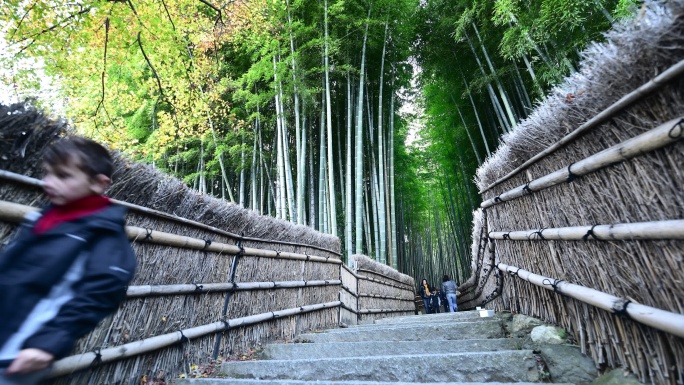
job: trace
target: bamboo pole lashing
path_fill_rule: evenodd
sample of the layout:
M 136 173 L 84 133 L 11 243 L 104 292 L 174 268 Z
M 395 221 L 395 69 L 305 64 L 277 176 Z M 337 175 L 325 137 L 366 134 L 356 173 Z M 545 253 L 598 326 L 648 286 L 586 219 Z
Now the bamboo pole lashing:
M 577 241 L 597 240 L 602 241 L 633 240 L 684 240 L 684 220 L 669 220 L 663 221 L 629 223 L 605 225 L 583 226 L 541 229 L 537 230 L 508 231 L 489 232 L 490 239 L 501 240 L 554 240 Z
M 676 63 L 662 73 L 618 100 L 580 126 L 572 132 L 568 134 L 555 143 L 523 163 L 507 174 L 492 183 L 480 192 L 480 195 L 490 190 L 494 187 L 518 174 L 521 171 L 574 140 L 589 130 L 599 125 L 604 123 L 617 114 L 642 98 L 659 89 L 671 81 L 684 74 L 684 59 Z
M 134 226 L 126 226 L 126 232 L 129 239 L 136 242 L 144 242 L 191 249 L 208 251 L 231 254 L 238 254 L 241 249 L 236 245 L 214 242 L 208 242 L 205 240 L 148 229 Z M 310 261 L 325 263 L 342 264 L 341 260 L 335 258 L 315 256 L 310 255 L 252 248 L 244 248 L 244 254 L 259 257 L 277 258 Z M 38 210 L 37 208 L 5 201 L 0 201 L 0 219 L 15 222 L 20 222 L 28 212 Z
M 89 367 L 95 359 L 99 357 L 100 362 L 105 363 L 142 354 L 148 352 L 153 351 L 179 343 L 187 339 L 192 339 L 234 328 L 256 324 L 284 317 L 340 306 L 340 301 L 328 302 L 260 314 L 212 323 L 152 337 L 111 348 L 102 349 L 97 352 L 88 352 L 64 358 L 55 362 L 53 368 L 48 377 L 52 378 L 64 375 Z
M 351 295 L 357 298 L 358 298 L 359 295 L 352 290 L 352 289 L 345 285 L 341 285 L 341 288 L 348 292 Z
M 412 309 L 369 309 L 359 310 L 358 313 L 361 314 L 375 314 L 386 313 L 407 312 L 414 312 L 415 308 L 410 308 Z
M 624 315 L 635 321 L 654 328 L 684 338 L 684 315 L 636 303 L 593 289 L 559 280 L 557 280 L 532 273 L 526 270 L 500 263 L 497 267 L 504 272 L 512 274 L 535 285 L 570 297 L 598 308 L 620 315 Z
M 387 296 L 375 294 L 360 293 L 359 296 L 360 297 L 375 298 L 392 300 L 405 301 L 413 301 L 414 299 L 410 298 L 412 299 L 403 298 L 399 296 Z
M 126 207 L 133 211 L 139 212 L 180 223 L 188 225 L 215 233 L 227 236 L 236 239 L 266 243 L 273 243 L 301 247 L 307 247 L 331 253 L 338 256 L 342 256 L 340 252 L 328 249 L 317 245 L 303 244 L 285 241 L 264 239 L 252 237 L 243 236 L 223 230 L 198 222 L 156 210 L 111 198 L 112 202 Z M 3 179 L 28 185 L 42 188 L 43 183 L 41 180 L 4 170 L 0 170 L 0 179 Z
M 213 283 L 184 284 L 166 285 L 147 285 L 129 286 L 127 289 L 127 298 L 146 297 L 152 295 L 196 294 L 201 293 L 230 291 L 235 290 L 235 291 L 258 290 L 280 288 L 296 288 L 320 286 L 334 286 L 341 285 L 341 280 L 314 280 L 310 281 L 289 281 L 267 282 Z
M 583 176 L 609 166 L 670 145 L 684 138 L 684 117 L 678 117 L 662 124 L 655 128 L 645 133 L 625 141 L 556 171 L 531 181 L 526 184 L 507 191 L 496 197 L 487 200 L 481 203 L 480 207 L 486 208 L 516 199 L 531 193 L 564 183 L 574 178 Z
M 395 285 L 395 284 L 387 282 L 373 278 L 365 276 L 359 276 L 359 279 L 371 282 L 378 283 L 383 285 L 392 287 L 400 289 L 407 291 L 413 291 L 413 287 L 412 286 L 410 287 L 406 285 L 404 286 Z
M 370 273 L 390 280 L 398 283 L 404 285 L 412 287 L 412 285 L 392 277 L 385 275 L 381 273 L 370 270 L 360 268 L 356 271 L 366 273 Z

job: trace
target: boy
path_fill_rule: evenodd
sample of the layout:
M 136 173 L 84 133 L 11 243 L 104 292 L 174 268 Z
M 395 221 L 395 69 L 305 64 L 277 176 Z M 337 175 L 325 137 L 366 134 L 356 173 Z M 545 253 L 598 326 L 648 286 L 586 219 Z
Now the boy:
M 125 297 L 125 288 L 132 278 L 136 265 L 136 259 L 125 233 L 125 207 L 110 204 L 109 198 L 102 195 L 110 183 L 113 167 L 111 157 L 106 149 L 88 138 L 71 137 L 59 141 L 49 147 L 43 157 L 44 177 L 44 190 L 51 203 L 42 213 L 32 212 L 27 215 L 17 237 L 0 254 L 0 384 L 34 384 L 46 375 L 52 362 L 67 355 L 77 339 L 93 330 L 102 319 L 116 310 Z

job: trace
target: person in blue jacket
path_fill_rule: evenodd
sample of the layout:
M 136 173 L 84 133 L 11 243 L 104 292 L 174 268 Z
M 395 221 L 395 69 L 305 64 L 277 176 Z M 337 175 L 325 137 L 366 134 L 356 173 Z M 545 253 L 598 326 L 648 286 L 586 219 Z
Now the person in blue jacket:
M 79 137 L 69 137 L 59 141 L 47 148 L 43 157 L 44 175 L 44 192 L 52 203 L 40 212 L 29 212 L 18 231 L 18 235 L 0 254 L 0 384 L 35 384 L 46 376 L 53 361 L 69 354 L 78 338 L 93 330 L 102 319 L 116 310 L 126 296 L 125 289 L 135 273 L 136 259 L 125 232 L 126 208 L 113 204 L 103 194 L 110 183 L 113 167 L 111 157 L 106 149 L 90 139 Z

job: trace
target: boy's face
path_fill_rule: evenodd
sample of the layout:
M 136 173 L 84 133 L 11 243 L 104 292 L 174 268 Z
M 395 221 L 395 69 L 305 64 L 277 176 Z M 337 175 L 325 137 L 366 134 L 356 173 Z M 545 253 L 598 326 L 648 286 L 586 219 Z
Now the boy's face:
M 103 194 L 109 183 L 110 179 L 104 175 L 100 174 L 92 178 L 78 166 L 78 160 L 72 158 L 66 164 L 56 165 L 42 164 L 45 172 L 43 189 L 48 197 L 52 204 L 59 206 L 63 205 L 90 195 L 99 195 Z

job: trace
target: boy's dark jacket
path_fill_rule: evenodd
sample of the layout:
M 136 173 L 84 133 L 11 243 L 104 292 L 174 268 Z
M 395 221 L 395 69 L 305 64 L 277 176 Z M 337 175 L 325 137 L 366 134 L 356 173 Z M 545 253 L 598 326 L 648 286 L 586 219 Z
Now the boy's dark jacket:
M 76 340 L 95 328 L 98 322 L 114 311 L 125 298 L 125 288 L 132 278 L 135 270 L 136 259 L 125 233 L 125 219 L 126 208 L 113 204 L 100 211 L 56 226 L 39 235 L 33 233 L 36 217 L 23 223 L 16 238 L 0 254 L 0 345 L 0 349 L 23 323 L 36 304 L 47 295 L 55 284 L 59 283 L 80 254 L 89 253 L 86 259 L 83 275 L 72 287 L 74 297 L 63 305 L 57 315 L 24 341 L 22 348 L 36 348 L 52 353 L 57 359 L 66 356 L 71 350 Z

